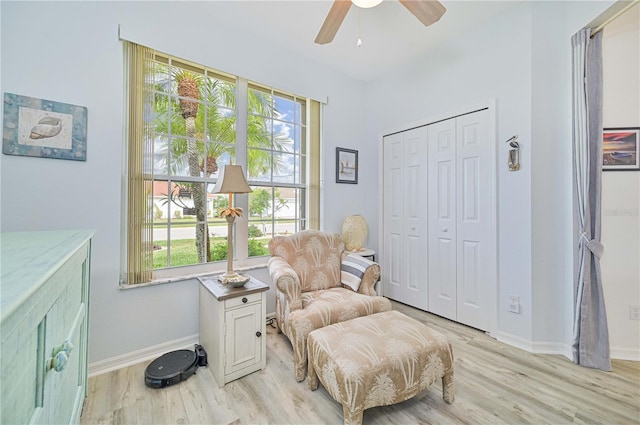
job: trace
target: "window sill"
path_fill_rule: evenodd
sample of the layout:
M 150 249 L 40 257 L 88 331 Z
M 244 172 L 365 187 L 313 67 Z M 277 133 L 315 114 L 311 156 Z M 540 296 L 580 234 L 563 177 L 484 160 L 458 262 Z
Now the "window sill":
M 184 281 L 197 279 L 198 277 L 216 275 L 224 273 L 225 270 L 213 270 L 208 272 L 180 275 L 182 276 L 163 277 L 155 279 L 150 282 L 135 284 L 129 284 L 119 283 L 119 290 L 128 290 L 136 288 L 140 288 L 165 284 L 176 282 L 184 282 Z M 235 268 L 235 271 L 240 272 L 263 268 L 267 266 L 266 261 L 262 264 L 255 264 L 244 267 Z

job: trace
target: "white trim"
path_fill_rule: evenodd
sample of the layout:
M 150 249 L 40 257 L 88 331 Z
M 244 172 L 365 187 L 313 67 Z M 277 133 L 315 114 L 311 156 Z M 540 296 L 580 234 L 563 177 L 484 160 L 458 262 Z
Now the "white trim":
M 616 347 L 610 347 L 610 355 L 612 359 L 625 360 L 636 361 L 640 361 L 640 349 L 636 348 Z
M 459 116 L 475 112 L 484 109 L 493 109 L 495 112 L 496 104 L 496 98 L 491 98 L 486 101 L 466 107 L 456 109 L 446 113 L 440 114 L 406 124 L 394 127 L 380 133 L 379 136 L 382 140 L 384 136 L 408 130 L 413 128 L 425 126 L 441 121 L 447 120 Z
M 377 233 L 378 237 L 376 250 L 379 254 L 377 263 L 381 264 L 381 263 L 385 257 L 384 246 L 384 224 L 383 226 L 384 218 L 384 134 L 380 133 L 378 136 L 378 170 L 382 172 L 382 173 L 378 179 L 378 202 L 378 216 L 377 225 L 378 229 Z M 382 277 L 381 275 L 375 289 L 378 296 L 384 296 L 384 286 L 382 282 Z
M 569 344 L 558 342 L 538 342 L 530 341 L 520 337 L 504 332 L 498 332 L 497 337 L 498 341 L 517 348 L 522 349 L 531 353 L 540 354 L 561 355 L 572 361 L 572 350 Z M 610 351 L 611 359 L 634 361 L 640 361 L 640 349 L 621 347 L 615 347 L 611 346 Z
M 498 341 L 517 348 L 524 350 L 528 352 L 533 352 L 533 343 L 530 341 L 515 335 L 500 331 L 493 335 Z
M 152 346 L 89 364 L 88 371 L 88 376 L 91 377 L 106 373 L 142 362 L 153 359 L 167 352 L 182 349 L 193 349 L 195 344 L 199 343 L 199 334 L 195 334 L 190 336 Z
M 542 354 L 561 355 L 565 357 L 569 360 L 572 360 L 572 351 L 570 345 L 564 343 L 556 342 L 533 342 L 532 345 L 533 348 L 532 352 L 538 354 Z
M 130 284 L 120 283 L 119 289 L 125 290 L 150 286 L 174 282 L 179 282 L 196 279 L 203 276 L 208 276 L 221 274 L 227 269 L 224 267 L 218 267 L 214 268 L 210 267 L 207 271 L 206 267 L 220 262 L 197 265 L 202 267 L 198 267 L 198 272 L 185 274 L 185 273 L 173 275 L 155 279 L 150 282 L 134 284 Z M 267 267 L 266 257 L 262 256 L 263 257 L 252 257 L 252 259 L 256 261 L 249 265 L 242 267 L 234 266 L 234 270 L 238 272 L 245 272 L 249 270 L 259 269 Z M 187 268 L 196 266 L 186 266 L 182 268 L 168 269 L 161 269 L 164 270 L 176 270 L 176 273 Z M 263 259 L 260 263 L 256 260 Z
M 565 356 L 567 359 L 572 360 L 572 353 L 570 345 L 560 342 L 539 342 L 528 340 L 524 338 L 504 332 L 498 332 L 496 336 L 497 340 L 508 345 L 536 354 L 561 355 Z

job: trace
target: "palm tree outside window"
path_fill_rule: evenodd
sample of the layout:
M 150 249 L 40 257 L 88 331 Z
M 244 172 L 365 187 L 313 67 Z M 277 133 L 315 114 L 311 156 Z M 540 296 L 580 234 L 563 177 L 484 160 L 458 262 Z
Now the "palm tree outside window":
M 148 147 L 141 157 L 129 155 L 128 160 L 148 162 L 140 179 L 145 181 L 144 197 L 129 189 L 128 208 L 139 202 L 149 207 L 143 218 L 143 227 L 152 228 L 151 241 L 127 246 L 128 258 L 138 250 L 150 250 L 146 254 L 152 258 L 152 272 L 141 279 L 132 279 L 133 273 L 124 273 L 123 283 L 135 283 L 184 274 L 195 274 L 212 270 L 204 265 L 219 262 L 223 267 L 227 256 L 226 221 L 218 216 L 217 211 L 227 206 L 227 197 L 212 193 L 220 168 L 228 164 L 242 165 L 253 191 L 246 201 L 248 208 L 247 218 L 234 224 L 245 227 L 243 232 L 233 232 L 237 239 L 244 236 L 246 240 L 234 241 L 236 259 L 245 260 L 264 258 L 268 255 L 267 245 L 272 236 L 279 233 L 292 233 L 309 227 L 309 181 L 307 169 L 319 166 L 319 158 L 310 159 L 308 153 L 309 132 L 312 126 L 319 126 L 319 115 L 312 119 L 307 112 L 311 100 L 286 93 L 196 64 L 151 50 L 145 69 L 144 84 L 147 91 L 141 115 Z M 246 139 L 239 140 L 237 124 L 246 122 Z M 131 225 L 134 220 L 127 218 L 127 231 L 136 239 L 137 229 Z M 246 93 L 246 100 L 237 103 L 238 93 Z M 136 90 L 136 81 L 129 81 L 130 90 Z M 248 106 L 239 111 L 238 104 Z M 130 171 L 129 180 L 136 179 Z

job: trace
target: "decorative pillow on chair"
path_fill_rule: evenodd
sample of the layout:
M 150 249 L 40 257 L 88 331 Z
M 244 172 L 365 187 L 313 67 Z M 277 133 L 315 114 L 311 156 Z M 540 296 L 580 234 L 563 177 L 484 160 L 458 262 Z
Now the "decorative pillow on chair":
M 341 283 L 349 287 L 357 292 L 361 283 L 363 275 L 368 268 L 375 263 L 357 254 L 348 254 L 343 260 L 341 266 Z

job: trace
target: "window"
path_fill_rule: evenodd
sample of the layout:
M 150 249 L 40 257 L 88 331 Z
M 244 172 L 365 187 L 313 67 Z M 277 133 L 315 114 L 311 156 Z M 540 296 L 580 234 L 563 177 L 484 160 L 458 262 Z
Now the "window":
M 128 142 L 127 239 L 127 270 L 123 278 L 126 283 L 139 283 L 165 277 L 215 271 L 210 264 L 220 262 L 219 271 L 224 268 L 227 252 L 227 224 L 216 212 L 228 204 L 228 197 L 211 193 L 221 169 L 226 164 L 241 164 L 253 192 L 247 195 L 236 195 L 235 205 L 243 208 L 244 216 L 235 222 L 234 241 L 236 267 L 264 261 L 264 257 L 269 255 L 268 242 L 274 234 L 293 233 L 311 226 L 317 228 L 318 184 L 309 183 L 319 179 L 319 155 L 308 156 L 312 143 L 319 144 L 319 107 L 316 102 L 139 46 L 125 41 L 129 80 Z M 137 48 L 145 54 L 132 54 Z

